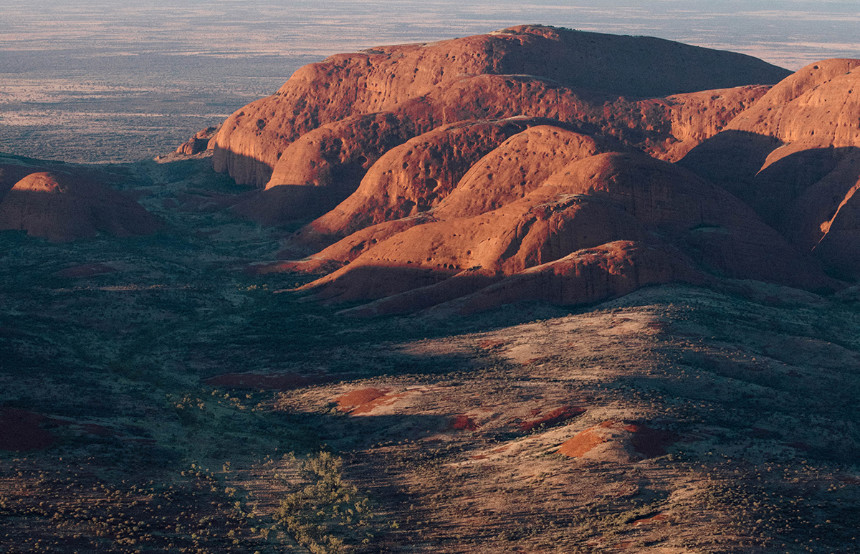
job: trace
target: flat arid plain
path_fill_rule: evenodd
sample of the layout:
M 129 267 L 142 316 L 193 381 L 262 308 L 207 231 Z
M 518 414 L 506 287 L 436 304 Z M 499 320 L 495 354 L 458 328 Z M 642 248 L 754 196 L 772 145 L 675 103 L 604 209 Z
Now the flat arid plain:
M 786 69 L 746 55 L 646 37 L 521 25 L 457 39 L 375 47 L 303 66 L 277 89 L 172 144 L 178 151 L 138 162 L 78 164 L 0 153 L 0 552 L 855 552 L 860 524 L 858 398 L 860 384 L 860 60 L 844 57 Z

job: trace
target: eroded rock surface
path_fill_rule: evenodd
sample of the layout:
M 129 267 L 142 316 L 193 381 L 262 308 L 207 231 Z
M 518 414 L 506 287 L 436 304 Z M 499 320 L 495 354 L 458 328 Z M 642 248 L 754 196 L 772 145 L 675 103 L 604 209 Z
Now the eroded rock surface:
M 295 259 L 257 268 L 261 271 L 299 271 L 328 273 L 303 288 L 330 302 L 365 302 L 351 312 L 367 314 L 406 312 L 434 307 L 466 312 L 527 299 L 579 305 L 622 295 L 644 285 L 677 281 L 715 284 L 724 279 L 752 279 L 817 290 L 831 290 L 842 285 L 824 274 L 851 280 L 858 274 L 857 234 L 858 140 L 857 60 L 825 60 L 793 74 L 754 59 L 639 37 L 616 37 L 537 26 L 520 26 L 490 34 L 434 43 L 379 47 L 361 53 L 338 55 L 300 69 L 273 97 L 252 103 L 230 117 L 214 140 L 216 169 L 229 171 L 238 181 L 267 187 L 235 209 L 260 223 L 299 227 L 284 240 L 283 254 Z
M 273 175 L 274 169 L 290 144 L 314 129 L 346 118 L 383 112 L 406 113 L 415 125 L 415 135 L 445 123 L 484 117 L 507 117 L 524 114 L 524 106 L 543 107 L 546 113 L 530 113 L 526 115 L 606 122 L 626 114 L 604 114 L 604 101 L 623 96 L 630 98 L 645 98 L 753 84 L 771 84 L 788 75 L 786 71 L 744 55 L 699 48 L 654 38 L 618 36 L 538 26 L 519 26 L 493 33 L 433 43 L 377 47 L 360 53 L 337 55 L 299 69 L 275 95 L 253 102 L 229 117 L 213 141 L 216 169 L 228 172 L 239 182 L 263 186 Z

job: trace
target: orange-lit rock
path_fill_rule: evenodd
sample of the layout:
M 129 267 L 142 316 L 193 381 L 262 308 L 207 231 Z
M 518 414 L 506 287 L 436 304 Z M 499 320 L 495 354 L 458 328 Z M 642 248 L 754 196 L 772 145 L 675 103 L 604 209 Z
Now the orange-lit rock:
M 261 186 L 269 180 L 280 157 L 294 140 L 318 127 L 350 117 L 388 111 L 404 111 L 416 122 L 416 135 L 444 123 L 484 117 L 508 117 L 521 114 L 572 119 L 571 103 L 579 100 L 548 82 L 556 83 L 563 89 L 577 89 L 596 97 L 652 97 L 751 84 L 771 84 L 786 76 L 788 72 L 747 56 L 699 48 L 654 38 L 619 36 L 526 25 L 491 33 L 434 43 L 378 47 L 355 54 L 340 54 L 299 69 L 275 95 L 253 102 L 227 118 L 213 142 L 216 170 L 227 171 L 239 182 Z M 457 91 L 457 84 L 481 75 L 506 75 L 518 83 L 519 93 L 513 92 L 501 115 L 492 95 L 484 96 L 474 82 L 466 91 Z M 530 87 L 544 88 L 554 100 L 545 114 L 527 113 L 529 105 L 537 105 Z M 420 117 L 415 117 L 416 101 L 426 97 Z

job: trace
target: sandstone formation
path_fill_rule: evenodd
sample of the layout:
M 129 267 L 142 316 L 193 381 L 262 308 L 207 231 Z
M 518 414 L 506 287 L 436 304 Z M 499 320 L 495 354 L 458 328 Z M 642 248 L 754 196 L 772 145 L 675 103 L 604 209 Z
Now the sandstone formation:
M 204 152 L 209 149 L 210 141 L 215 135 L 218 129 L 217 127 L 209 127 L 198 132 L 187 141 L 178 147 L 175 152 L 181 154 L 192 156 Z
M 264 190 L 236 207 L 236 212 L 264 225 L 282 225 L 315 218 L 325 214 L 355 191 L 367 170 L 386 152 L 414 135 L 414 125 L 410 120 L 392 113 L 381 113 L 350 117 L 320 127 L 303 135 L 289 146 L 280 157 Z
M 52 241 L 61 242 L 94 236 L 103 233 L 120 237 L 153 233 L 161 227 L 159 221 L 136 202 L 109 188 L 86 174 L 78 175 L 74 173 L 54 171 L 33 173 L 17 182 L 0 203 L 0 230 L 25 230 L 29 235 L 46 238 Z
M 401 115 L 384 112 L 370 115 L 350 117 L 324 125 L 303 135 L 288 147 L 275 165 L 272 177 L 266 185 L 266 189 L 281 185 L 307 185 L 319 187 L 340 187 L 348 191 L 347 195 L 356 189 L 362 176 L 384 153 L 415 135 L 414 123 Z
M 547 113 L 525 113 L 567 121 L 596 120 L 605 124 L 604 103 L 620 96 L 645 98 L 746 85 L 775 83 L 789 72 L 747 56 L 695 47 L 653 38 L 608 35 L 537 26 L 520 26 L 493 33 L 433 43 L 381 47 L 354 54 L 337 55 L 299 69 L 275 95 L 254 102 L 231 115 L 213 140 L 215 168 L 229 173 L 239 182 L 261 186 L 270 181 L 275 167 L 289 145 L 313 129 L 347 118 L 384 112 L 405 114 L 414 122 L 413 134 L 424 133 L 439 125 L 469 119 L 522 115 L 524 106 L 533 105 Z M 508 103 L 493 100 L 508 97 Z
M 16 183 L 31 173 L 51 171 L 55 169 L 63 170 L 64 162 L 50 162 L 0 154 L 0 202 Z
M 424 210 L 410 217 L 385 221 L 361 229 L 298 264 L 283 265 L 281 269 L 297 269 L 303 271 L 314 271 L 324 268 L 336 268 L 351 261 L 373 245 L 412 226 L 429 221 L 476 215 L 492 210 L 521 197 L 538 187 L 544 179 L 570 162 L 596 153 L 602 149 L 593 138 L 553 125 L 541 124 L 541 119 L 527 122 L 540 124 L 515 134 L 472 165 L 456 185 L 451 193 L 430 210 Z M 300 236 L 304 243 L 317 241 L 317 245 L 325 245 L 327 236 L 320 237 L 314 226 L 321 223 L 330 225 L 329 234 L 343 233 L 344 229 L 336 227 L 335 212 L 310 225 Z M 375 193 L 371 190 L 355 197 L 343 209 L 361 212 L 367 196 Z M 462 125 L 450 128 L 455 133 L 462 133 Z M 403 176 L 394 163 L 394 173 Z M 442 132 L 435 132 L 434 137 L 444 136 Z
M 304 287 L 325 299 L 337 301 L 378 301 L 364 313 L 405 312 L 471 296 L 459 302 L 459 311 L 470 311 L 519 300 L 542 300 L 564 304 L 589 303 L 629 292 L 644 285 L 673 281 L 704 282 L 702 270 L 724 276 L 782 282 L 807 287 L 821 286 L 826 282 L 810 263 L 798 256 L 779 234 L 760 222 L 752 210 L 726 192 L 673 165 L 641 154 L 605 153 L 573 161 L 544 180 L 533 191 L 497 209 L 470 216 L 435 219 L 436 209 L 423 218 L 402 219 L 371 227 L 379 239 L 375 244 L 366 230 L 319 253 L 315 258 L 319 268 L 326 253 L 344 256 L 334 262 L 350 263 Z M 494 190 L 488 186 L 484 193 L 493 198 Z M 511 183 L 499 181 L 505 191 Z
M 671 138 L 662 148 L 658 145 L 653 145 L 651 153 L 656 157 L 674 162 L 680 159 L 691 149 L 722 130 L 739 115 L 743 113 L 769 90 L 770 86 L 756 85 L 728 89 L 712 90 L 668 96 L 665 100 L 651 100 L 652 110 L 657 109 L 665 112 L 661 119 L 669 124 L 668 134 Z M 641 101 L 647 105 L 650 101 Z
M 594 138 L 552 125 L 539 125 L 514 135 L 475 163 L 463 177 L 449 196 L 444 199 L 434 211 L 436 217 L 442 219 L 478 215 L 498 208 L 524 196 L 541 185 L 545 179 L 571 162 L 605 151 Z
M 327 273 L 302 288 L 327 301 L 358 303 L 351 313 L 369 315 L 430 309 L 464 313 L 527 299 L 577 305 L 621 295 L 646 285 L 676 281 L 717 284 L 722 279 L 753 279 L 821 291 L 840 286 L 821 271 L 821 262 L 835 278 L 857 278 L 858 142 L 857 60 L 829 60 L 792 74 L 750 58 L 641 37 L 618 37 L 536 26 L 520 26 L 494 33 L 427 44 L 391 46 L 335 56 L 298 70 L 276 95 L 253 103 L 232 115 L 213 140 L 215 168 L 263 189 L 234 209 L 263 224 L 301 227 L 285 239 L 283 254 L 297 259 L 255 268 L 259 271 L 298 271 Z
M 694 149 L 681 163 L 707 178 L 723 186 L 752 206 L 763 220 L 773 226 L 804 251 L 813 253 L 840 277 L 855 278 L 860 274 L 860 255 L 856 246 L 860 237 L 854 204 L 858 201 L 854 198 L 860 176 L 860 60 L 833 59 L 811 64 L 776 85 L 758 101 L 738 116 L 721 132 Z
M 733 120 L 727 129 L 747 132 L 774 137 L 785 143 L 803 142 L 809 147 L 830 147 L 857 146 L 860 139 L 857 117 L 860 106 L 857 85 L 860 80 L 860 59 L 831 59 L 808 65 L 777 84 L 751 108 Z
M 16 183 L 29 174 L 36 170 L 28 166 L 11 163 L 7 164 L 0 164 L 0 202 L 3 198 Z
M 327 236 L 342 237 L 369 225 L 422 213 L 437 205 L 449 194 L 472 165 L 508 138 L 535 122 L 521 117 L 497 121 L 468 121 L 444 126 L 414 138 L 390 150 L 368 171 L 357 190 L 340 205 L 308 225 L 305 232 Z

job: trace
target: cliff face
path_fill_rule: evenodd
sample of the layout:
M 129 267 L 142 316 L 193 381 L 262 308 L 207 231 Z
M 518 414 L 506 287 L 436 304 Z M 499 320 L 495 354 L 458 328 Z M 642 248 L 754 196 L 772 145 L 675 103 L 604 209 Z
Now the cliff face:
M 445 93 L 463 87 L 473 90 L 487 88 L 467 81 L 489 75 L 514 77 L 526 87 L 551 89 L 557 113 L 532 113 L 527 115 L 556 117 L 563 120 L 581 119 L 583 108 L 603 123 L 603 102 L 619 97 L 646 98 L 742 85 L 775 83 L 789 72 L 743 55 L 699 48 L 654 38 L 607 35 L 536 26 L 520 26 L 493 33 L 427 44 L 378 47 L 361 53 L 337 55 L 298 70 L 275 95 L 252 103 L 230 116 L 213 141 L 216 170 L 229 172 L 238 182 L 263 186 L 270 178 L 279 158 L 290 144 L 304 134 L 326 124 L 359 115 L 406 111 L 416 123 L 414 134 L 425 132 L 440 124 L 482 116 L 482 112 L 495 109 L 493 98 L 477 94 L 457 94 L 453 113 Z M 539 91 L 521 91 L 529 101 L 516 102 L 494 117 L 510 117 L 524 113 L 522 108 L 534 103 L 530 97 Z M 414 118 L 416 100 L 422 100 L 424 117 Z M 582 97 L 592 100 L 571 113 L 569 104 L 583 104 Z

